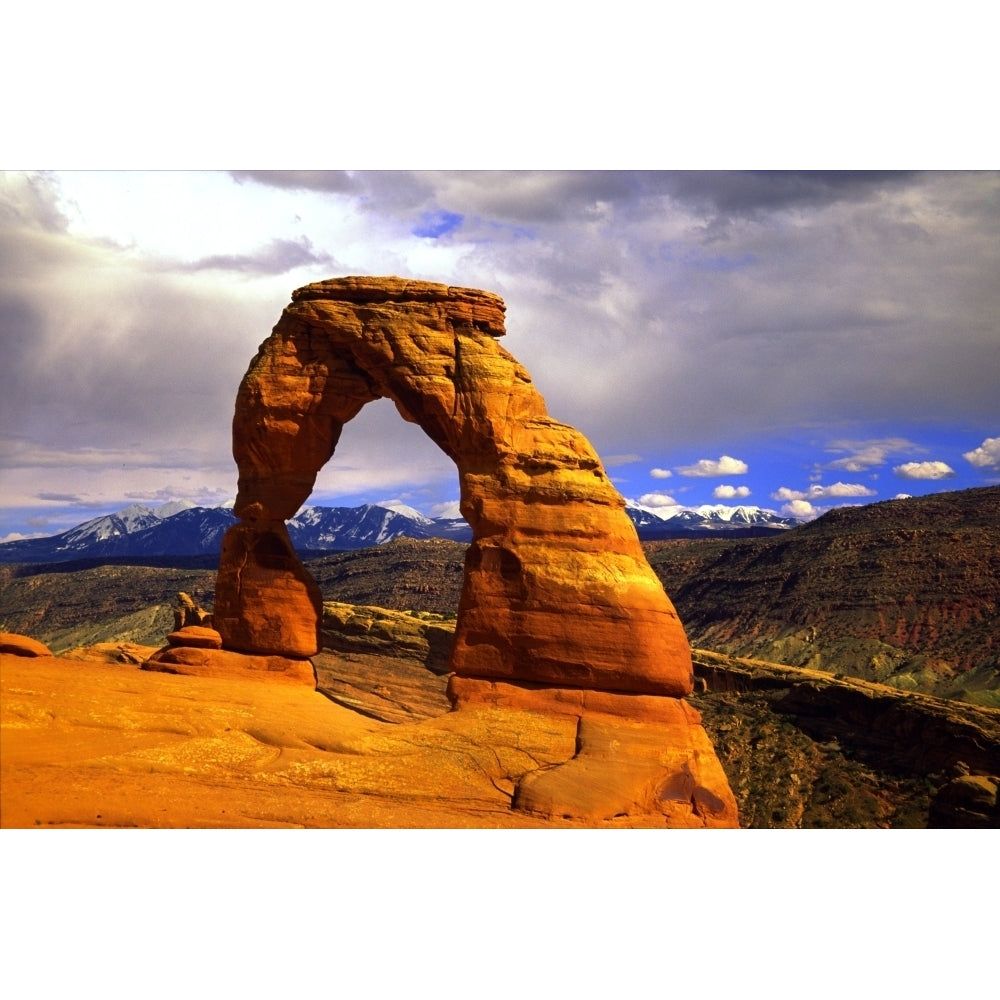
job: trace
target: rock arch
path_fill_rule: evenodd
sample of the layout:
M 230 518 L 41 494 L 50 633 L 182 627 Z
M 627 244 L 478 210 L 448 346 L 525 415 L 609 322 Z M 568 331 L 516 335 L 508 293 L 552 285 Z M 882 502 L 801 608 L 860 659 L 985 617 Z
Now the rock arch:
M 497 341 L 505 333 L 503 300 L 488 292 L 396 278 L 351 278 L 323 281 L 299 289 L 251 363 L 238 392 L 233 427 L 233 448 L 240 475 L 235 513 L 241 520 L 225 536 L 216 591 L 215 622 L 226 650 L 305 658 L 317 652 L 322 598 L 291 547 L 284 523 L 308 498 L 320 468 L 332 457 L 344 426 L 370 401 L 388 396 L 405 419 L 416 423 L 457 464 L 462 512 L 472 528 L 451 661 L 453 698 L 459 700 L 506 686 L 680 697 L 692 691 L 690 646 L 674 608 L 644 556 L 624 504 L 587 440 L 576 430 L 551 418 L 527 371 Z

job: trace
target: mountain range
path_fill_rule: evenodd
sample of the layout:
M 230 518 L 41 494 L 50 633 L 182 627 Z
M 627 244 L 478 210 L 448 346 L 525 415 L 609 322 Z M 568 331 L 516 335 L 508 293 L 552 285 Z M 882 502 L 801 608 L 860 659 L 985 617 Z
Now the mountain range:
M 219 552 L 222 535 L 235 521 L 230 507 L 200 507 L 185 501 L 175 501 L 157 508 L 134 503 L 119 511 L 90 520 L 54 536 L 16 540 L 0 544 L 0 562 L 15 563 L 57 562 L 91 558 L 213 555 Z M 300 553 L 353 550 L 375 546 L 402 537 L 417 539 L 443 538 L 461 542 L 471 541 L 471 529 L 461 516 L 430 518 L 411 507 L 396 503 L 343 507 L 304 506 L 287 524 L 291 541 Z M 665 518 L 640 505 L 630 504 L 626 509 L 642 541 L 711 536 L 741 537 L 767 535 L 788 530 L 803 522 L 752 506 L 702 506 Z

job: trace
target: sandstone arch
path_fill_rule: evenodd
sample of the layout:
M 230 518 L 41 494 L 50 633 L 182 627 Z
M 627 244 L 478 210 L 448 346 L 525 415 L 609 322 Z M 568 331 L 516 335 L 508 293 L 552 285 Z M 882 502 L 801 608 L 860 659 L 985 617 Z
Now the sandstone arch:
M 284 525 L 309 496 L 319 469 L 332 457 L 343 428 L 367 402 L 388 396 L 405 419 L 417 423 L 457 465 L 462 511 L 472 528 L 452 656 L 453 696 L 461 698 L 478 685 L 506 684 L 679 697 L 691 692 L 691 652 L 675 610 L 645 558 L 623 504 L 588 441 L 574 429 L 551 418 L 527 371 L 496 340 L 505 333 L 503 300 L 487 292 L 396 278 L 341 278 L 301 287 L 250 365 L 238 392 L 233 428 L 234 455 L 240 472 L 236 513 L 241 520 L 225 537 L 216 593 L 215 620 L 226 650 L 304 658 L 316 653 L 321 596 L 294 553 Z

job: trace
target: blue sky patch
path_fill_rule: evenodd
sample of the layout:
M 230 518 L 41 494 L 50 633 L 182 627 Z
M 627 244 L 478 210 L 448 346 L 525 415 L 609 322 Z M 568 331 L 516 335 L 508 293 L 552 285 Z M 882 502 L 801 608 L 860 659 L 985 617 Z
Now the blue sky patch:
M 436 239 L 458 228 L 462 223 L 464 218 L 462 214 L 449 212 L 444 210 L 436 210 L 431 212 L 423 212 L 421 224 L 411 230 L 412 234 L 418 237 Z

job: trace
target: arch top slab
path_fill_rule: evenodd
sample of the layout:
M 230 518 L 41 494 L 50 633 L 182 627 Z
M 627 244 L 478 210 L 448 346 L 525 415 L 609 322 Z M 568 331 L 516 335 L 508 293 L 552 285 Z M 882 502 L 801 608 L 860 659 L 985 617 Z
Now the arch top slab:
M 451 667 L 462 680 L 675 696 L 691 692 L 691 652 L 675 610 L 645 558 L 623 500 L 611 484 L 597 455 L 582 433 L 552 418 L 526 370 L 497 341 L 505 333 L 503 300 L 492 293 L 400 278 L 350 277 L 319 282 L 299 288 L 245 374 L 237 396 L 232 442 L 240 476 L 232 552 L 224 545 L 216 597 L 216 624 L 228 649 L 305 656 L 316 653 L 320 606 L 303 568 L 290 564 L 284 522 L 306 501 L 320 467 L 333 455 L 344 425 L 371 399 L 390 397 L 403 417 L 418 424 L 457 464 L 462 510 L 474 533 L 467 557 Z M 317 629 L 304 626 L 312 602 Z M 257 566 L 256 552 L 268 553 L 267 566 Z
M 454 323 L 471 325 L 494 337 L 505 335 L 504 315 L 505 305 L 501 297 L 491 292 L 424 281 L 394 277 L 351 276 L 324 280 L 301 287 L 292 293 L 292 303 L 311 301 L 343 302 L 363 306 L 390 305 L 394 306 L 433 305 L 443 306 Z

